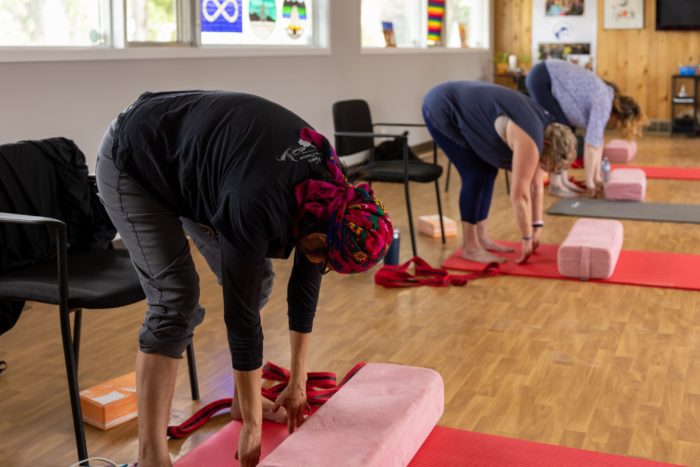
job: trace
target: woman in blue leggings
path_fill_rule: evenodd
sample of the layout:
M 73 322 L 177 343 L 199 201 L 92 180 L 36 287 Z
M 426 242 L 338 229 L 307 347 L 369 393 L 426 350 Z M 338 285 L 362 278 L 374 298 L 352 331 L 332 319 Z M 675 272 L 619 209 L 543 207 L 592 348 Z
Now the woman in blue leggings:
M 487 234 L 486 223 L 493 193 L 495 179 L 500 168 L 513 171 L 513 178 L 510 196 L 522 238 L 522 248 L 518 263 L 524 263 L 538 246 L 543 222 L 543 170 L 550 172 L 562 170 L 569 166 L 576 156 L 576 138 L 569 127 L 556 123 L 553 117 L 539 105 L 521 93 L 493 84 L 481 82 L 446 82 L 432 89 L 424 98 L 423 113 L 427 127 L 435 141 L 458 170 L 462 179 L 460 210 L 464 233 L 463 255 L 465 259 L 486 263 L 505 260 L 492 253 L 513 251 L 490 240 Z

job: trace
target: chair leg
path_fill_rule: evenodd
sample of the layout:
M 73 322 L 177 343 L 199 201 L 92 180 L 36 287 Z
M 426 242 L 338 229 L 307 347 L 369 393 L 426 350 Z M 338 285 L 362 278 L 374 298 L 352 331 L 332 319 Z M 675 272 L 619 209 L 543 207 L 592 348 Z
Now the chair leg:
M 82 309 L 77 309 L 74 311 L 73 336 L 73 347 L 74 355 L 76 366 L 76 374 L 77 374 L 79 363 L 79 356 L 81 333 Z
M 200 396 L 199 395 L 198 381 L 196 365 L 193 343 L 191 342 L 186 349 L 188 366 L 188 371 L 190 383 L 191 390 L 192 400 L 199 400 Z
M 82 414 L 79 397 L 79 391 L 76 362 L 74 354 L 74 349 L 71 335 L 70 316 L 69 318 L 70 311 L 61 307 L 59 314 L 64 355 L 69 391 L 77 451 L 79 460 L 87 459 L 88 455 L 85 432 L 82 420 Z
M 411 240 L 413 256 L 417 256 L 417 251 L 415 237 L 411 204 L 410 199 L 409 182 L 404 182 L 405 191 L 406 203 L 408 215 L 409 228 Z
M 509 196 L 510 194 L 510 183 L 509 174 L 507 170 L 504 170 L 505 174 L 506 191 Z
M 450 162 L 448 162 L 448 166 L 447 171 L 445 185 L 445 192 L 447 193 L 449 190 L 450 179 L 451 173 L 452 163 Z
M 441 199 L 440 194 L 439 187 L 439 183 L 436 178 L 435 183 L 436 195 L 438 211 L 439 218 L 441 230 L 442 243 L 445 244 L 446 242 L 444 223 L 442 211 Z

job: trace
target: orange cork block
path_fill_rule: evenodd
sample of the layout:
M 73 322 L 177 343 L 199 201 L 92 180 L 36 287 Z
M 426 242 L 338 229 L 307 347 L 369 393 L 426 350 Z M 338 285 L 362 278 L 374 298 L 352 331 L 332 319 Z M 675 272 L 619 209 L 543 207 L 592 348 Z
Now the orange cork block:
M 106 430 L 137 417 L 136 390 L 136 382 L 135 373 L 132 372 L 80 392 L 80 398 L 83 415 L 83 421 L 102 430 Z
M 418 229 L 420 233 L 435 238 L 441 238 L 441 232 L 439 219 L 439 215 L 425 215 L 418 218 Z M 443 216 L 443 220 L 445 231 L 445 237 L 457 236 L 457 225 L 455 221 L 447 217 Z

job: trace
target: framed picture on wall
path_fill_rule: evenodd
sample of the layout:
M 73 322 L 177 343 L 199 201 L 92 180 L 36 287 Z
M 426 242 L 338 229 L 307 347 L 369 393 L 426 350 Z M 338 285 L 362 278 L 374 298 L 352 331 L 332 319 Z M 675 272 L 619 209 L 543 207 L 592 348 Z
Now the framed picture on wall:
M 604 29 L 644 29 L 644 0 L 604 0 L 604 18 L 603 25 Z
M 546 16 L 582 16 L 584 13 L 584 0 L 546 0 L 545 9 Z

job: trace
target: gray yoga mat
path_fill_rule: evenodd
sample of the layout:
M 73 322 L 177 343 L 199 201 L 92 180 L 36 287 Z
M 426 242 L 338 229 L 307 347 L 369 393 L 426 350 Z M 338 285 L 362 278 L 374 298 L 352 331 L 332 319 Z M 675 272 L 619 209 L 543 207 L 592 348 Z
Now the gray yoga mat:
M 547 211 L 547 214 L 579 217 L 606 218 L 624 220 L 634 220 L 660 222 L 687 223 L 700 224 L 700 205 L 652 203 L 624 201 L 614 201 L 584 198 L 577 199 L 564 199 L 559 201 Z

